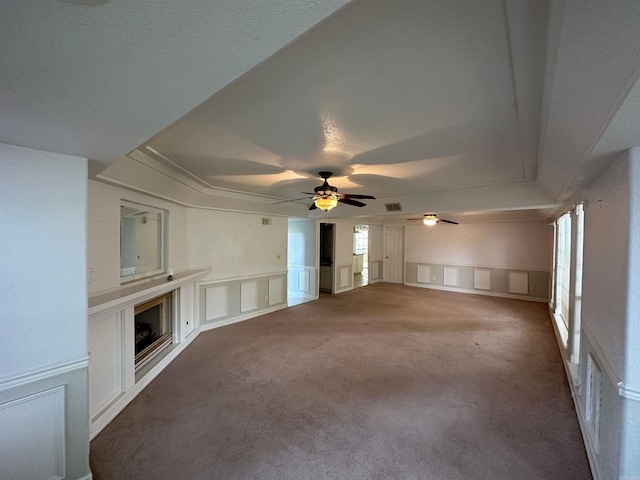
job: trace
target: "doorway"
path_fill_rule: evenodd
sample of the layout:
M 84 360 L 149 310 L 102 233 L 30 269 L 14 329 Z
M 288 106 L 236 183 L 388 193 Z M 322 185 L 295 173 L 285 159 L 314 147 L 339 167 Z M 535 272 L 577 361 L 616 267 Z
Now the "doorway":
M 369 273 L 369 261 L 368 257 L 369 243 L 369 225 L 354 225 L 354 245 L 353 252 L 354 264 L 353 266 L 354 280 L 353 284 L 355 289 L 361 287 L 368 285 Z
M 334 225 L 330 223 L 321 223 L 320 225 L 319 246 L 320 256 L 319 260 L 320 264 L 320 281 L 319 290 L 322 292 L 332 293 L 333 285 L 334 242 L 335 240 L 334 231 Z

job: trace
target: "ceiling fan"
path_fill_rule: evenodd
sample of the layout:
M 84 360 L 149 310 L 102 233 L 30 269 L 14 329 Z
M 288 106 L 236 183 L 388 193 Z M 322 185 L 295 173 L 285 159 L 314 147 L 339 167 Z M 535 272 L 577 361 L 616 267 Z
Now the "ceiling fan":
M 423 214 L 423 218 L 416 218 L 406 219 L 409 221 L 422 220 L 424 224 L 428 226 L 432 226 L 440 222 L 448 223 L 457 225 L 459 223 L 454 221 L 443 219 L 439 219 L 436 214 L 433 213 Z
M 344 194 L 338 193 L 338 188 L 328 184 L 328 180 L 334 173 L 326 171 L 322 171 L 318 173 L 324 181 L 323 184 L 314 188 L 314 192 L 301 192 L 304 194 L 311 195 L 311 197 L 305 197 L 293 200 L 289 200 L 276 203 L 281 203 L 309 198 L 313 199 L 314 203 L 309 207 L 309 211 L 319 208 L 325 211 L 329 211 L 336 206 L 338 202 L 358 207 L 363 207 L 367 204 L 354 199 L 375 199 L 375 197 L 370 195 L 352 194 Z

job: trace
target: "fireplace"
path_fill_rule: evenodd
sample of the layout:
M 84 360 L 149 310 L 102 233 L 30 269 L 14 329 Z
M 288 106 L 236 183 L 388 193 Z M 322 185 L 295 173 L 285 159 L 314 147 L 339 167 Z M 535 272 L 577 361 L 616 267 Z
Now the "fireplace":
M 171 344 L 173 340 L 173 291 L 136 306 L 134 310 L 135 320 L 135 366 L 136 370 L 140 368 L 147 363 L 165 348 Z

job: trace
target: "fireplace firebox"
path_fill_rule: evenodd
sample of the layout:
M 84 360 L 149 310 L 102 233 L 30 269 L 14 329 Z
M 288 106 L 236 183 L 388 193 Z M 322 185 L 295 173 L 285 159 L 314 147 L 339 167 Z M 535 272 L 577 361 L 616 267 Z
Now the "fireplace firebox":
M 173 339 L 173 334 L 172 330 L 173 322 L 173 291 L 138 305 L 134 307 L 135 323 L 135 366 L 136 370 L 146 364 L 161 351 L 172 343 Z

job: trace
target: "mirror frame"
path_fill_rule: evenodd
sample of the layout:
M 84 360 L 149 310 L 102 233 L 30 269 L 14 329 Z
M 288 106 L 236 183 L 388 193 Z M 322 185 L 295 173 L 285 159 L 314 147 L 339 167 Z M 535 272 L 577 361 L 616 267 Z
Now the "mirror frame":
M 167 257 L 166 239 L 167 235 L 167 225 L 168 211 L 159 208 L 123 199 L 120 200 L 120 247 L 119 266 L 121 283 L 127 283 L 133 281 L 166 273 Z M 135 273 L 128 275 L 123 275 L 123 269 L 122 265 L 124 244 L 124 225 L 122 211 L 123 208 L 129 208 L 139 210 L 139 215 L 145 213 L 152 215 L 158 215 L 160 224 L 158 227 L 159 231 L 158 236 L 158 260 L 156 266 L 157 268 L 139 273 Z

